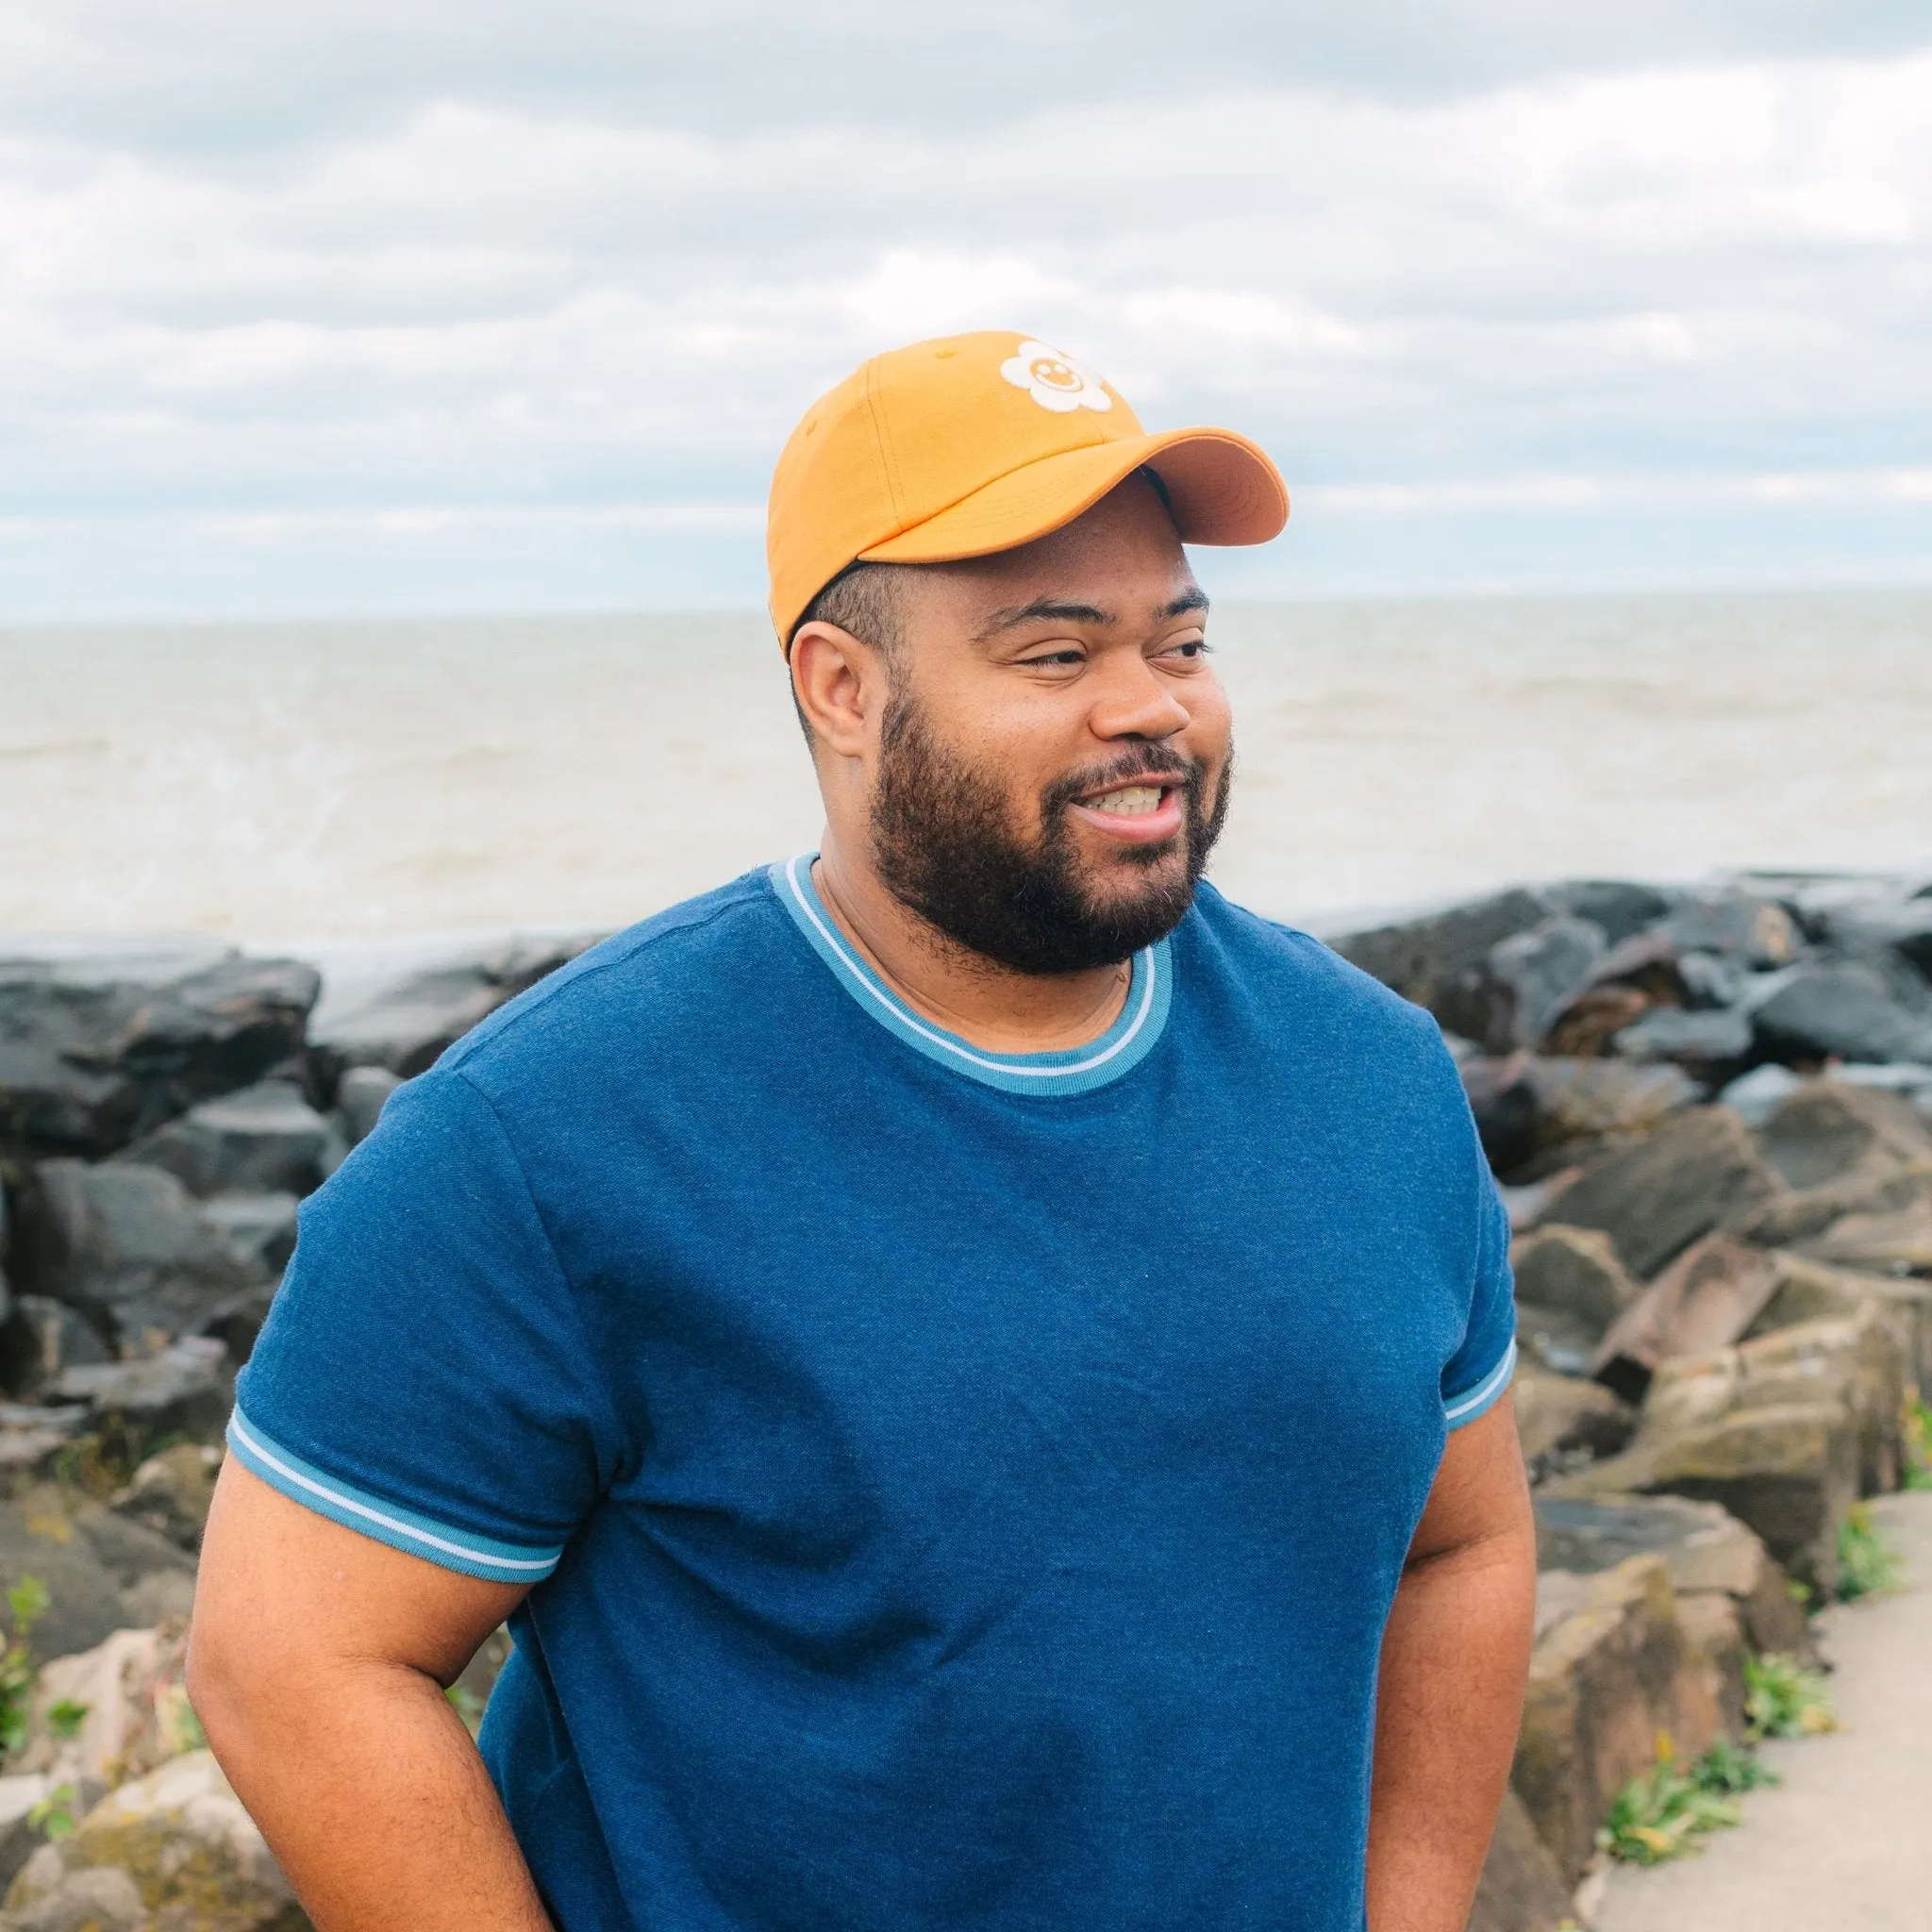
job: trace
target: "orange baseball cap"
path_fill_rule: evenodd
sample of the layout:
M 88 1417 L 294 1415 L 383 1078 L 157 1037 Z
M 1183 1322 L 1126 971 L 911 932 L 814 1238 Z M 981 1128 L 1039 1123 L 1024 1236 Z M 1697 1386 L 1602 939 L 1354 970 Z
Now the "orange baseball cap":
M 924 341 L 876 356 L 813 405 L 780 454 L 769 500 L 767 535 L 771 614 L 784 648 L 817 592 L 854 561 L 927 563 L 982 556 L 1025 544 L 1072 522 L 1142 465 L 1159 476 L 1184 541 L 1239 546 L 1268 541 L 1282 530 L 1290 511 L 1286 488 L 1273 462 L 1257 444 L 1228 430 L 1198 427 L 1148 435 L 1122 396 L 1080 363 L 1031 337 L 989 330 Z

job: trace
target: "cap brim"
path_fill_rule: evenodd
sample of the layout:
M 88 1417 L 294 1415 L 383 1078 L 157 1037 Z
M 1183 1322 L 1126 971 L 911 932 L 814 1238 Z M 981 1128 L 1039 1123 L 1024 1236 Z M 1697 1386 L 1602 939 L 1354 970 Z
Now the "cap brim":
M 927 563 L 964 559 L 1008 550 L 1041 538 L 1074 521 L 1141 467 L 1153 468 L 1166 489 L 1179 535 L 1186 542 L 1245 546 L 1269 541 L 1283 529 L 1290 511 L 1287 490 L 1273 462 L 1257 445 L 1230 431 L 1195 428 L 1103 442 L 1056 454 L 1010 471 L 927 520 L 861 553 L 859 561 Z

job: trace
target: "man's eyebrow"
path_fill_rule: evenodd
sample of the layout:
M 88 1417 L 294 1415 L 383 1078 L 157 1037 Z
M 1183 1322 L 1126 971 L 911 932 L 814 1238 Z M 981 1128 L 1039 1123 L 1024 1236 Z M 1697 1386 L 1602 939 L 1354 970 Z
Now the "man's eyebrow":
M 975 635 L 975 641 L 984 642 L 1006 631 L 1035 622 L 1061 622 L 1105 625 L 1118 622 L 1115 614 L 1093 605 L 1043 595 L 1022 607 L 1010 607 L 995 611 Z
M 1205 591 L 1197 585 L 1181 593 L 1164 607 L 1160 614 L 1164 618 L 1172 619 L 1196 611 L 1206 613 L 1210 609 L 1210 600 Z

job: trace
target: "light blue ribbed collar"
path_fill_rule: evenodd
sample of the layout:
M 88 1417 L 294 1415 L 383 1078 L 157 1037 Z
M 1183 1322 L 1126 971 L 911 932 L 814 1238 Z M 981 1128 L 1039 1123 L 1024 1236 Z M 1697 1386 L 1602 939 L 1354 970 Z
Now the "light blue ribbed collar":
M 808 942 L 852 998 L 887 1030 L 933 1061 L 1006 1092 L 1058 1098 L 1084 1093 L 1121 1078 L 1141 1061 L 1161 1037 L 1170 1008 L 1173 981 L 1170 944 L 1165 939 L 1133 956 L 1130 985 L 1121 1014 L 1100 1037 L 1076 1048 L 1023 1055 L 1003 1055 L 985 1050 L 919 1016 L 891 991 L 840 931 L 810 879 L 816 854 L 807 854 L 770 867 L 769 878 L 777 896 Z

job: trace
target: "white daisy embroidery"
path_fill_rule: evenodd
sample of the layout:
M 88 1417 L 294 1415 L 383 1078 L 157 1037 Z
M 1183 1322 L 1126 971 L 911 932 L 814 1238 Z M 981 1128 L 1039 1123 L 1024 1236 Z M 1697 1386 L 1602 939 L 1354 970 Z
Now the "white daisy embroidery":
M 1000 374 L 1010 385 L 1027 391 L 1035 404 L 1061 414 L 1083 408 L 1098 411 L 1109 410 L 1113 403 L 1097 375 L 1052 347 L 1031 339 L 1020 341 L 1015 355 L 1001 364 Z

